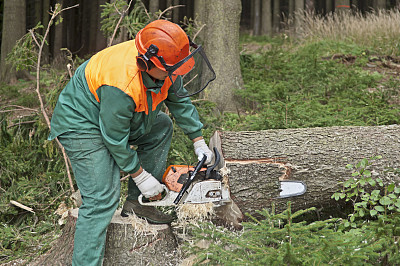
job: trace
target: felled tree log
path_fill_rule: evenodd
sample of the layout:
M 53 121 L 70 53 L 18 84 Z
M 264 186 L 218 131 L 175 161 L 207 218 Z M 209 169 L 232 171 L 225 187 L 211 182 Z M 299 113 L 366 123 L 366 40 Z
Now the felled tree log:
M 146 230 L 136 230 L 132 224 L 131 218 L 124 218 L 120 216 L 120 210 L 117 210 L 108 228 L 107 233 L 106 245 L 103 265 L 175 265 L 179 259 L 175 255 L 177 244 L 176 239 L 169 225 L 164 224 L 160 225 L 147 225 Z M 72 265 L 73 246 L 74 242 L 75 226 L 78 214 L 78 209 L 75 209 L 70 212 L 62 234 L 56 241 L 48 252 L 29 265 Z
M 400 168 L 400 125 L 391 125 L 389 126 L 363 127 L 339 127 L 268 130 L 252 132 L 247 131 L 237 132 L 216 132 L 210 140 L 210 146 L 219 148 L 222 159 L 219 167 L 225 167 L 230 171 L 229 178 L 229 183 L 232 196 L 243 213 L 256 214 L 255 210 L 269 209 L 274 201 L 279 212 L 287 208 L 287 201 L 292 201 L 292 209 L 296 210 L 314 206 L 320 208 L 333 207 L 339 203 L 331 199 L 332 194 L 337 191 L 339 187 L 338 183 L 351 177 L 352 171 L 346 168 L 347 164 L 356 164 L 362 159 L 379 155 L 384 158 L 375 160 L 370 168 L 376 178 L 378 174 L 386 183 L 399 179 L 398 175 L 385 171 L 387 167 Z M 304 195 L 281 199 L 275 199 L 279 194 L 279 180 L 302 180 L 307 186 L 307 191 Z

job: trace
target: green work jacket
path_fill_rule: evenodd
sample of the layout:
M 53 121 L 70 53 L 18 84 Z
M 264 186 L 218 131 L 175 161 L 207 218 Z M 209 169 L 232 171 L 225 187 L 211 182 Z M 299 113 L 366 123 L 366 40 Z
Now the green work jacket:
M 153 122 L 162 107 L 161 102 L 153 111 L 151 92 L 159 93 L 163 83 L 162 81 L 154 81 L 146 72 L 142 72 L 142 81 L 146 89 L 148 108 L 149 112 L 135 112 L 135 103 L 133 99 L 119 88 L 106 85 L 97 88 L 97 94 L 100 101 L 98 102 L 90 91 L 85 76 L 85 69 L 89 61 L 89 59 L 77 69 L 73 77 L 61 93 L 54 111 L 51 122 L 51 131 L 48 139 L 51 140 L 66 132 L 100 134 L 105 144 L 121 170 L 130 173 L 136 172 L 140 167 L 139 159 L 135 150 L 130 148 L 129 143 L 149 132 Z M 173 86 L 179 86 L 178 90 L 183 88 L 181 79 L 180 76 L 168 91 L 168 95 L 164 102 L 175 119 L 177 124 L 181 127 L 186 135 L 191 139 L 202 136 L 201 130 L 203 126 L 199 119 L 199 114 L 189 98 L 180 98 L 175 95 Z

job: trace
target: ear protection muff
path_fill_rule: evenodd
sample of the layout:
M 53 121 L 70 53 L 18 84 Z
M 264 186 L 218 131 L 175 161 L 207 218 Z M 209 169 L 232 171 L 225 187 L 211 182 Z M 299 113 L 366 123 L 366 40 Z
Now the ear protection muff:
M 135 58 L 137 58 L 137 65 L 140 71 L 147 71 L 149 70 L 155 66 L 153 62 L 149 59 L 152 57 L 157 55 L 159 49 L 158 48 L 158 47 L 152 44 L 151 44 L 144 55 L 139 55 Z
M 155 66 L 153 62 L 150 60 L 145 58 L 144 55 L 141 55 L 137 56 L 137 67 L 138 67 L 140 71 L 147 71 L 151 69 Z

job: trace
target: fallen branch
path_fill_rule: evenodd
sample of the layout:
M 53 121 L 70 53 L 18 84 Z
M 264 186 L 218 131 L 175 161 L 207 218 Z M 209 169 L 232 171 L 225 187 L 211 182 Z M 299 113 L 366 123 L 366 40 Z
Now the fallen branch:
M 4 106 L 0 112 L 0 113 L 9 112 L 24 110 L 26 110 L 34 112 L 38 112 L 38 110 L 36 109 L 29 108 L 21 106 L 15 105 L 6 105 L 8 106 Z M 7 109 L 6 111 L 6 108 L 18 108 L 16 109 Z
M 54 11 L 50 10 L 51 17 L 47 26 L 45 33 L 41 42 L 39 43 L 35 37 L 32 30 L 30 30 L 32 37 L 38 46 L 39 47 L 37 63 L 36 70 L 36 91 L 40 103 L 40 107 L 43 115 L 47 124 L 48 128 L 51 129 L 50 120 L 45 109 L 44 105 L 43 100 L 40 93 L 40 71 L 41 59 L 43 48 L 46 43 L 46 40 L 50 30 L 50 28 L 55 18 L 62 12 L 66 10 L 74 8 L 79 6 L 79 4 L 69 7 L 62 9 L 60 4 L 56 4 Z M 68 162 L 68 158 L 62 145 L 56 137 L 56 141 L 60 148 L 64 157 L 66 168 L 70 186 L 71 192 L 75 192 L 73 185 L 70 169 Z
M 35 213 L 32 208 L 26 206 L 16 201 L 12 200 L 10 200 L 10 204 L 11 204 L 27 211 L 32 212 L 30 213 Z
M 25 121 L 17 123 L 10 125 L 7 127 L 9 129 L 10 128 L 24 124 L 29 124 L 37 122 L 34 120 L 32 121 Z

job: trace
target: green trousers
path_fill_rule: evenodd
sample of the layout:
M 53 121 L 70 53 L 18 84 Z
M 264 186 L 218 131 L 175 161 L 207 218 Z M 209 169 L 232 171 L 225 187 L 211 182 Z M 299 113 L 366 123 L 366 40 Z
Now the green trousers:
M 68 132 L 59 136 L 60 141 L 64 147 L 70 159 L 77 185 L 81 193 L 82 201 L 76 225 L 72 265 L 101 265 L 104 256 L 106 235 L 107 228 L 119 204 L 120 192 L 120 170 L 102 140 L 100 133 L 90 133 Z M 130 144 L 136 145 L 141 164 L 144 169 L 161 181 L 162 175 L 165 170 L 167 157 L 171 142 L 172 134 L 172 121 L 165 113 L 159 113 L 151 128 L 144 136 L 132 137 Z M 131 178 L 128 187 L 128 199 L 136 199 L 140 192 Z

